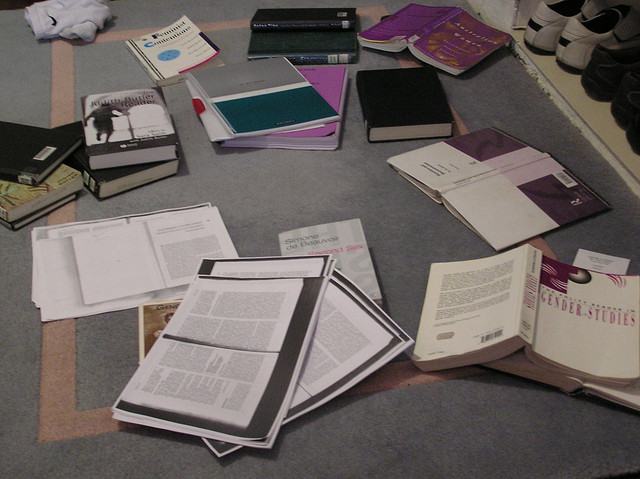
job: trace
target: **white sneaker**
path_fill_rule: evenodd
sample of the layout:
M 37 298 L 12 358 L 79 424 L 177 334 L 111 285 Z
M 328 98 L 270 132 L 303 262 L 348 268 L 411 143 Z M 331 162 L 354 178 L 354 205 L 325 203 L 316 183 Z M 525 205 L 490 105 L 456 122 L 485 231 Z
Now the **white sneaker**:
M 606 0 L 541 0 L 527 24 L 524 35 L 524 41 L 526 46 L 533 51 L 542 54 L 555 54 L 560 36 L 569 19 L 574 18 L 583 19 L 590 18 L 608 7 Z
M 559 64 L 571 71 L 582 71 L 587 66 L 596 45 L 614 46 L 622 40 L 629 41 L 633 36 L 637 35 L 640 44 L 640 13 L 629 5 L 619 5 L 603 10 L 592 18 L 581 20 L 577 18 L 569 19 L 560 37 L 556 51 L 556 59 Z

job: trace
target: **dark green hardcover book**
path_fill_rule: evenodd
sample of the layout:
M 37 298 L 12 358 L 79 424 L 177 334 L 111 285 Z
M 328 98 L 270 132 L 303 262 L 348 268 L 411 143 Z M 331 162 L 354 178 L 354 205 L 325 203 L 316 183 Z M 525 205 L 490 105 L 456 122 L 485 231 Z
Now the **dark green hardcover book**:
M 251 60 L 281 56 L 286 58 L 293 64 L 334 64 L 357 63 L 359 50 L 356 31 L 252 31 L 248 51 L 248 59 Z

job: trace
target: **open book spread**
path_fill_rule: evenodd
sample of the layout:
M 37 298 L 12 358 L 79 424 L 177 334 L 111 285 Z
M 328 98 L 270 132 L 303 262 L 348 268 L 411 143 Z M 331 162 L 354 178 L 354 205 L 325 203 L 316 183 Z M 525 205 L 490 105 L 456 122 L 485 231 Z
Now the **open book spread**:
M 203 257 L 237 257 L 236 251 L 217 208 L 207 204 L 196 206 L 100 220 L 34 228 L 32 232 L 33 270 L 32 300 L 41 310 L 41 320 L 46 321 L 83 316 L 136 307 L 140 304 L 176 298 L 182 295 L 198 269 Z
M 640 325 L 637 320 L 640 304 L 640 276 L 606 274 L 578 268 L 543 256 L 541 251 L 527 244 L 495 256 L 476 260 L 432 264 L 413 360 L 422 370 L 433 370 L 491 361 L 505 356 L 525 346 L 526 356 L 532 363 L 540 368 L 578 380 L 610 386 L 626 385 L 640 377 Z
M 313 87 L 305 77 L 284 57 L 272 58 L 222 66 L 217 68 L 188 73 L 186 80 L 195 108 L 211 141 L 220 141 L 241 136 L 252 136 L 293 130 L 333 122 L 339 120 L 339 114 Z
M 288 422 L 324 404 L 350 388 L 413 345 L 414 341 L 375 303 L 347 277 L 337 270 L 333 270 L 329 283 L 322 299 L 318 322 L 284 423 Z M 309 276 L 318 274 L 315 264 L 321 256 L 290 256 L 282 258 L 265 258 L 204 260 L 198 275 L 229 277 L 272 277 Z M 204 440 L 216 455 L 223 456 L 238 448 L 238 444 Z
M 311 256 L 299 256 L 228 259 L 204 259 L 197 276 L 201 278 L 302 278 L 330 274 L 330 279 L 321 301 L 319 315 L 311 343 L 304 357 L 302 370 L 299 377 L 283 424 L 292 420 L 324 404 L 353 386 L 413 345 L 413 340 L 359 288 L 341 272 L 333 269 L 336 260 L 327 261 L 327 255 Z M 169 323 L 181 302 L 168 302 L 145 305 L 140 308 L 140 343 L 141 361 Z M 244 445 L 252 446 L 252 442 L 229 442 L 203 437 L 207 446 L 219 457 L 229 454 Z
M 444 204 L 448 210 L 498 251 L 569 223 L 609 209 L 609 205 L 593 191 L 547 153 L 539 151 L 493 128 L 486 128 L 452 138 L 389 158 L 387 162 L 405 178 L 437 202 Z
M 223 63 L 218 61 L 220 50 L 188 17 L 183 16 L 172 24 L 162 29 L 149 34 L 128 40 L 124 43 L 147 72 L 156 82 L 158 86 L 164 86 L 183 80 L 183 74 L 208 64 L 215 64 L 219 66 Z
M 190 285 L 180 306 L 115 403 L 113 410 L 115 419 L 256 447 L 271 447 L 290 403 L 317 320 L 320 301 L 328 283 L 329 271 L 319 277 L 245 278 L 197 277 Z
M 461 7 L 433 7 L 410 3 L 399 11 L 385 18 L 372 27 L 358 34 L 358 40 L 362 46 L 385 51 L 398 52 L 406 48 L 417 58 L 422 61 L 455 75 L 462 73 L 511 40 L 511 36 L 486 24 L 469 14 Z

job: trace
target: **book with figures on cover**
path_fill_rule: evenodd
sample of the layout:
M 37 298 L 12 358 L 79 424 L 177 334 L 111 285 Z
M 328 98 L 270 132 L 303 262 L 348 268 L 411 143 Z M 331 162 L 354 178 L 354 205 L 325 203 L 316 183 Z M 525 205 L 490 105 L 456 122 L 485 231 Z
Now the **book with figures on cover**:
M 412 360 L 421 370 L 432 371 L 481 363 L 492 368 L 556 386 L 567 392 L 583 391 L 640 410 L 640 277 L 636 275 L 609 274 L 567 264 L 545 256 L 536 247 L 527 244 L 487 258 L 432 264 Z
M 485 128 L 391 157 L 387 161 L 402 176 L 438 203 L 442 203 L 455 216 L 496 250 L 501 250 L 573 222 L 609 210 L 609 205 L 584 183 L 549 155 L 493 128 Z
M 358 40 L 363 47 L 392 52 L 398 52 L 407 48 L 418 59 L 454 75 L 458 75 L 475 65 L 496 50 L 510 41 L 512 37 L 508 34 L 489 26 L 468 13 L 460 7 L 432 7 L 410 3 L 399 11 L 385 18 L 372 27 L 358 34 Z
M 178 138 L 160 87 L 147 88 L 100 93 L 88 95 L 81 98 L 82 117 L 84 128 L 85 149 L 90 168 L 97 169 L 177 159 Z

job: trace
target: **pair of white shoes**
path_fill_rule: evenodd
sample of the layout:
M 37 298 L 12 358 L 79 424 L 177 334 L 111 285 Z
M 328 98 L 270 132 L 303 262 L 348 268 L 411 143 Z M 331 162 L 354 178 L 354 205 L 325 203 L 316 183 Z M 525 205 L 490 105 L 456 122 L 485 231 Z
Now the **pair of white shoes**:
M 594 49 L 599 44 L 612 49 L 636 45 L 640 46 L 640 12 L 633 7 L 625 4 L 611 6 L 604 0 L 542 0 L 527 24 L 524 37 L 525 44 L 534 52 L 546 54 L 555 54 L 558 63 L 570 71 L 582 71 L 588 64 Z

